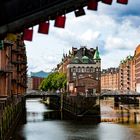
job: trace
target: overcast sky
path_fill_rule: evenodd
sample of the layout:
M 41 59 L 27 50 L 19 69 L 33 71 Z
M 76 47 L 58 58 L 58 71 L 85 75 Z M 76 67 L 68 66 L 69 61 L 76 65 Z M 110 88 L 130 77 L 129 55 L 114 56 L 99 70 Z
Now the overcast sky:
M 63 53 L 67 53 L 73 47 L 81 48 L 79 46 L 87 46 L 87 48 L 94 48 L 99 47 L 101 58 L 101 63 L 102 69 L 113 67 L 118 67 L 120 60 L 125 59 L 127 55 L 134 55 L 134 51 L 136 47 L 140 44 L 140 9 L 139 11 L 140 4 L 140 0 L 129 0 L 128 5 L 123 5 L 116 3 L 116 0 L 114 0 L 111 6 L 99 2 L 98 11 L 89 11 L 85 6 L 86 15 L 76 18 L 73 12 L 66 15 L 67 18 L 65 28 L 66 29 L 62 29 L 54 27 L 54 21 L 50 21 L 50 25 L 49 34 L 45 35 L 37 33 L 38 26 L 34 26 L 34 34 L 32 42 L 25 41 L 26 48 L 27 52 L 28 66 L 28 73 L 32 72 L 36 72 L 42 70 L 46 71 L 50 71 L 62 60 Z

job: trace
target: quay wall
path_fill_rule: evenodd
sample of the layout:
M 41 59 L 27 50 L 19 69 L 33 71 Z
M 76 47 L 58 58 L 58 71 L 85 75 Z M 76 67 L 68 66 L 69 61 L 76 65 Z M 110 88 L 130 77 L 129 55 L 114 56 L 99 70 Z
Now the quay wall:
M 15 98 L 14 103 L 13 101 L 11 102 L 7 101 L 7 100 L 1 104 L 2 109 L 1 107 L 0 122 L 0 140 L 10 140 L 11 137 L 14 132 L 15 129 L 21 117 L 25 111 L 25 101 L 24 97 L 20 98 L 16 98 L 18 99 Z

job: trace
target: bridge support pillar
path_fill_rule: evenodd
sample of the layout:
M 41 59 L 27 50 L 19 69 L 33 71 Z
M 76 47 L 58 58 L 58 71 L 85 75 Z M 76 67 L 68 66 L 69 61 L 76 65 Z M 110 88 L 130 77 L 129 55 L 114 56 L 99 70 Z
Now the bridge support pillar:
M 124 118 L 123 107 L 121 107 L 121 120 L 123 124 L 124 122 Z
M 137 123 L 137 112 L 134 112 L 134 123 Z
M 119 97 L 114 97 L 114 107 L 117 108 L 119 107 Z

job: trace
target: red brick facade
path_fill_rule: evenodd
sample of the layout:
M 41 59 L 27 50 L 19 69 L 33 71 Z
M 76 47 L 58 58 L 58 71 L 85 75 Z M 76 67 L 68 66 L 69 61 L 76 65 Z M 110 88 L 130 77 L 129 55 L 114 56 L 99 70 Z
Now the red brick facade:
M 121 61 L 119 68 L 119 78 L 120 80 L 119 85 L 119 89 L 123 91 L 136 91 L 135 82 L 136 84 L 135 77 L 135 61 L 134 57 L 130 56 L 128 56 L 125 60 Z
M 101 77 L 101 89 L 104 90 L 118 90 L 119 86 L 119 69 L 117 68 L 110 68 L 106 70 L 102 70 Z
M 6 98 L 10 97 L 14 95 L 21 95 L 25 93 L 26 92 L 27 84 L 26 86 L 27 79 L 26 74 L 27 70 L 27 60 L 25 46 L 23 41 L 22 40 L 22 35 L 18 34 L 18 35 L 11 34 L 4 39 L 6 40 L 3 40 L 3 47 L 1 47 L 0 54 L 0 97 L 6 97 Z
M 67 55 L 63 58 L 61 63 L 58 66 L 58 71 L 61 72 L 66 73 L 67 75 L 67 91 L 74 94 L 80 93 L 81 94 L 90 93 L 94 94 L 96 93 L 100 93 L 100 69 L 101 71 L 100 64 L 101 60 L 99 57 L 99 55 L 98 48 L 94 49 L 92 48 L 88 49 L 85 47 L 81 47 L 80 49 L 74 48 L 72 48 L 72 54 L 70 51 L 68 57 Z
M 101 80 L 101 87 L 102 91 L 104 89 L 114 90 L 114 89 L 126 92 L 130 91 L 133 92 L 140 92 L 140 45 L 138 45 L 135 51 L 134 56 L 127 56 L 126 59 L 125 59 L 121 61 L 117 72 L 116 70 L 116 73 L 110 73 L 112 72 L 108 69 L 109 70 L 104 70 L 102 71 Z M 115 78 L 116 80 L 116 86 L 114 86 L 115 82 Z M 114 85 L 113 83 L 114 80 Z M 111 67 L 110 69 L 112 69 Z
M 39 86 L 44 79 L 45 78 L 35 77 L 30 78 L 32 79 L 32 89 L 34 90 L 38 90 L 39 88 Z
M 136 91 L 139 92 L 140 92 L 140 45 L 138 45 L 135 51 L 135 66 L 136 72 L 135 70 L 136 78 Z

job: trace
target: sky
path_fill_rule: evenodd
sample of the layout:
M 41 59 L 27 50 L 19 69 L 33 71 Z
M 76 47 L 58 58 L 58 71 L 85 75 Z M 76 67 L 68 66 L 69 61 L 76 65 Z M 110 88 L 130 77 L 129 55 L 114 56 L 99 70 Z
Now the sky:
M 115 0 L 113 0 L 112 6 L 99 2 L 98 7 L 98 11 L 87 10 L 87 7 L 84 7 L 86 14 L 85 16 L 75 17 L 74 12 L 66 14 L 66 24 L 64 29 L 54 27 L 54 21 L 50 21 L 49 35 L 40 34 L 37 32 L 38 26 L 34 26 L 33 42 L 25 41 L 27 54 L 28 68 L 28 73 L 32 72 L 36 72 L 42 70 L 48 72 L 55 68 L 56 68 L 57 64 L 61 62 L 63 55 L 63 53 L 68 54 L 69 50 L 73 47 L 80 48 L 81 46 L 85 46 L 88 48 L 96 48 L 97 45 L 100 53 L 101 61 L 101 68 L 106 69 L 112 67 L 118 67 L 121 60 L 126 58 L 129 55 L 134 55 L 135 48 L 140 44 L 140 9 L 139 11 L 140 4 L 140 0 L 129 0 L 127 5 L 118 4 Z

